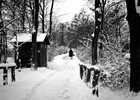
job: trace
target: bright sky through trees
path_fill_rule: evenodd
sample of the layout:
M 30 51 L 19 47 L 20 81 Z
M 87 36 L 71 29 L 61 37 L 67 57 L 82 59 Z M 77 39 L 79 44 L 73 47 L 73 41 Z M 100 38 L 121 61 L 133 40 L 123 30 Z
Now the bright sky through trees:
M 58 15 L 62 16 L 60 18 L 62 23 L 63 22 L 71 21 L 73 17 L 76 13 L 80 12 L 81 8 L 85 7 L 86 5 L 86 1 L 84 0 L 62 0 L 62 1 L 56 4 L 54 8 L 57 13 L 57 15 Z

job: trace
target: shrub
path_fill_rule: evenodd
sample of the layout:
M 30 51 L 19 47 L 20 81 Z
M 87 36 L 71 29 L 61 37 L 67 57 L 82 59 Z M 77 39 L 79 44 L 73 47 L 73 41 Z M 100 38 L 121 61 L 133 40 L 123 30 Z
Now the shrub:
M 104 78 L 103 82 L 102 80 L 102 85 L 106 87 L 108 87 L 112 90 L 119 90 L 124 88 L 129 85 L 130 81 L 130 66 L 128 62 L 125 62 L 121 65 L 113 63 L 115 64 L 109 64 L 105 65 L 103 69 L 102 68 L 103 72 L 108 72 L 110 75 Z M 102 74 L 101 74 L 100 78 L 101 76 L 103 79 L 104 75 Z
M 68 49 L 68 47 L 60 46 L 55 45 L 51 45 L 48 49 L 48 60 L 51 61 L 53 60 L 55 56 L 67 53 Z
M 101 66 L 101 73 L 100 78 L 103 79 L 101 84 L 103 85 L 101 86 L 108 87 L 112 90 L 116 90 L 123 89 L 124 87 L 129 85 L 130 77 L 130 63 L 124 59 L 122 55 L 121 54 L 117 52 L 115 53 L 105 50 L 103 50 L 102 53 L 102 57 L 98 56 L 98 61 Z M 91 50 L 90 46 L 89 48 L 82 47 L 78 47 L 77 50 L 77 56 L 82 62 L 91 64 Z M 105 76 L 104 72 L 110 73 L 109 74 L 109 76 L 105 77 L 103 76 Z
M 78 59 L 81 59 L 79 60 L 85 63 L 90 63 L 91 65 L 91 48 L 89 47 L 85 48 L 87 47 L 78 47 L 76 52 L 77 54 Z

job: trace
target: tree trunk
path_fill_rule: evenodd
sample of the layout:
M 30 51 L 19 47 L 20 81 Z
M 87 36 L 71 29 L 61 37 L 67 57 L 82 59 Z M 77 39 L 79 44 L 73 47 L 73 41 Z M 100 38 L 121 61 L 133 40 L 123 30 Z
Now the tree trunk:
M 25 18 L 26 6 L 26 0 L 24 0 L 22 10 L 23 8 L 22 15 L 22 27 L 23 31 L 25 28 L 24 24 L 25 22 Z
M 2 29 L 4 25 L 3 26 L 2 12 L 2 6 L 3 0 L 0 1 L 0 64 L 1 63 L 5 63 L 6 62 L 6 58 L 7 54 L 6 56 L 7 50 L 7 43 L 6 34 L 3 29 L 2 31 L 1 29 Z
M 138 5 L 136 6 L 140 6 L 140 0 L 138 0 Z
M 53 12 L 54 0 L 52 0 L 52 2 L 50 12 L 50 29 L 49 32 L 51 36 L 52 28 L 52 16 Z
M 97 48 L 98 38 L 100 30 L 100 22 L 98 20 L 99 16 L 99 12 L 97 11 L 95 11 L 95 28 L 94 37 L 92 37 L 92 65 L 98 64 L 97 63 Z M 99 8 L 100 2 L 100 0 L 95 0 L 95 9 Z
M 0 30 L 0 64 L 2 61 L 1 56 L 2 58 L 2 30 Z M 2 24 L 2 1 L 0 1 L 0 29 L 3 27 Z
M 33 33 L 32 34 L 32 66 L 34 70 L 37 70 L 37 41 L 36 43 L 37 37 L 36 32 L 35 32 Z
M 62 22 L 60 29 L 61 27 L 62 32 L 60 33 L 62 33 L 61 36 L 61 46 L 64 46 L 64 24 Z
M 42 17 L 42 33 L 45 33 L 45 25 L 44 20 L 45 22 L 44 18 L 45 18 L 44 14 L 45 10 L 45 0 L 43 0 L 43 4 Z
M 132 91 L 136 93 L 138 93 L 140 90 L 140 60 L 139 62 L 140 58 L 140 42 L 139 38 L 140 28 L 139 29 L 140 23 L 140 16 L 137 14 L 134 0 L 126 0 L 127 5 L 127 9 L 128 13 L 127 18 L 130 28 L 130 39 L 131 39 L 130 43 L 131 59 L 130 57 L 131 65 L 130 63 L 131 68 L 130 79 L 130 91 Z
M 34 65 L 32 65 L 35 71 L 36 69 L 37 71 L 37 40 L 38 26 L 38 22 L 39 24 L 38 20 L 39 6 L 39 0 L 35 0 L 35 6 L 34 10 L 35 8 L 34 16 L 35 14 L 34 18 L 36 18 L 34 20 L 35 32 L 33 32 L 32 37 L 32 64 Z

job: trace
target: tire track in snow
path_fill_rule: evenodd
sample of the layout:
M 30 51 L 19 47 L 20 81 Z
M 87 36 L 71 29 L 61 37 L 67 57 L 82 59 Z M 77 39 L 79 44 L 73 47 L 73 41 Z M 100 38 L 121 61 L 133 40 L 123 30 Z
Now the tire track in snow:
M 48 79 L 53 75 L 54 75 L 55 72 L 54 71 L 50 73 L 45 77 L 45 78 L 33 85 L 32 89 L 27 93 L 25 98 L 21 100 L 31 100 L 29 99 L 33 96 L 31 95 L 35 95 L 34 94 L 37 89 L 38 88 Z
M 67 88 L 69 84 L 69 82 L 71 79 L 72 74 L 68 71 L 60 70 L 62 71 L 57 71 L 51 78 L 50 80 L 46 80 L 42 85 L 42 86 L 38 88 L 34 94 L 34 95 L 31 96 L 33 97 L 29 99 L 31 100 L 67 100 L 68 97 L 66 95 L 68 90 L 67 89 Z

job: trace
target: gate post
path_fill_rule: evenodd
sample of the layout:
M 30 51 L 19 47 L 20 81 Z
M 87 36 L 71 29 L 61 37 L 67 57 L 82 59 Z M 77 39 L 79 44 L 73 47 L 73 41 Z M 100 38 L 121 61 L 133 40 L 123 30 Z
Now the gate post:
M 3 85 L 7 85 L 8 83 L 8 70 L 5 66 L 3 69 Z
M 14 82 L 15 80 L 15 67 L 12 67 L 11 70 L 11 81 Z

